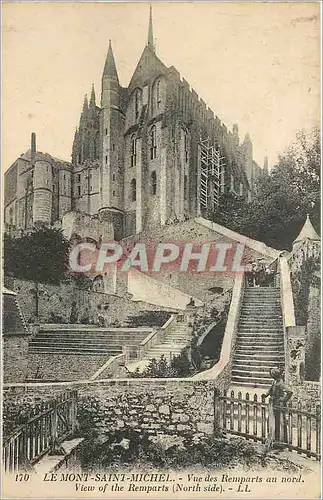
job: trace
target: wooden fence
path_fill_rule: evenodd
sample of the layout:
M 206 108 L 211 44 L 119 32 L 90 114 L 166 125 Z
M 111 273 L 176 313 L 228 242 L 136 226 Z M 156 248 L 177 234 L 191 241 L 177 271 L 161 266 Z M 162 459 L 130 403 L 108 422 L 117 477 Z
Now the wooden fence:
M 319 461 L 321 456 L 320 442 L 321 430 L 321 408 L 318 404 L 314 410 L 310 408 L 304 408 L 300 402 L 296 407 L 288 406 L 284 408 L 271 407 L 263 396 L 259 396 L 255 393 L 252 398 L 247 392 L 243 398 L 240 391 L 235 395 L 234 391 L 231 391 L 229 396 L 226 392 L 215 400 L 216 410 L 219 414 L 220 427 L 226 432 L 241 436 L 268 444 L 272 437 L 272 445 L 278 444 L 283 445 L 290 450 L 295 450 L 300 454 L 304 454 L 308 457 L 314 457 Z
M 15 430 L 3 443 L 3 462 L 5 472 L 13 472 L 18 470 L 31 468 L 39 459 L 47 453 L 58 451 L 60 446 L 63 441 L 74 434 L 76 427 L 77 399 L 77 391 L 70 391 L 61 395 L 54 400 L 43 403 L 41 412 L 31 417 L 29 421 Z

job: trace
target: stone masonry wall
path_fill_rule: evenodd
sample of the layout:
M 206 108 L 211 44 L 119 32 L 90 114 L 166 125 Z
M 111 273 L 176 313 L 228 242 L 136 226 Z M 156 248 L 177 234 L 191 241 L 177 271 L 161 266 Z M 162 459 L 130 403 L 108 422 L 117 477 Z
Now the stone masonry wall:
M 47 399 L 55 396 L 67 390 L 74 389 L 78 391 L 79 401 L 79 416 L 81 423 L 84 418 L 93 414 L 97 420 L 95 425 L 101 426 L 106 429 L 133 429 L 141 432 L 173 434 L 177 435 L 201 433 L 207 435 L 214 433 L 214 383 L 210 381 L 196 381 L 180 379 L 119 379 L 85 383 L 43 384 L 31 384 L 4 388 L 4 397 L 17 401 L 17 397 L 32 396 Z
M 319 382 L 304 381 L 302 384 L 292 387 L 293 391 L 292 404 L 295 408 L 298 402 L 302 403 L 303 407 L 308 407 L 313 410 L 315 406 L 320 404 L 321 398 L 321 383 Z
M 3 379 L 4 383 L 11 382 L 24 382 L 26 378 L 28 357 L 27 358 L 29 336 L 25 336 L 3 335 Z
M 88 355 L 84 354 L 80 355 L 74 354 L 58 354 L 32 353 L 28 353 L 28 365 L 27 378 L 32 380 L 35 379 L 39 379 L 45 381 L 61 381 L 84 380 L 88 379 L 102 366 L 106 363 L 109 358 L 107 355 Z
M 11 290 L 16 292 L 18 301 L 27 323 L 77 323 L 96 324 L 103 322 L 106 327 L 117 323 L 122 325 L 128 317 L 138 315 L 140 312 L 164 309 L 155 305 L 148 304 L 140 301 L 133 301 L 126 298 L 115 295 L 110 295 L 100 292 L 96 292 L 79 289 L 70 284 L 52 285 L 37 283 L 31 281 L 12 278 L 6 279 L 6 286 Z

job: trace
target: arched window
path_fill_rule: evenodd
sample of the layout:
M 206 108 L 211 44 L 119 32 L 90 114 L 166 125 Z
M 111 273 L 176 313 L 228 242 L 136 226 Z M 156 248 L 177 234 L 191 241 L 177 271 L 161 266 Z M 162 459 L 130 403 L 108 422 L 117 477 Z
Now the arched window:
M 135 92 L 134 101 L 135 118 L 136 122 L 137 121 L 139 117 L 139 92 L 137 91 Z
M 188 179 L 186 173 L 184 176 L 184 197 L 185 201 L 187 199 L 188 191 Z
M 10 207 L 9 212 L 9 224 L 12 225 L 13 225 L 13 209 L 14 208 Z
M 156 106 L 157 110 L 160 109 L 162 100 L 161 97 L 161 82 L 159 79 L 156 84 Z
M 152 195 L 156 195 L 157 187 L 157 178 L 156 173 L 154 170 L 151 174 L 151 193 Z
M 132 135 L 131 140 L 131 167 L 137 166 L 136 165 L 137 145 L 137 140 L 135 135 Z
M 136 201 L 136 179 L 132 179 L 130 187 L 131 187 L 130 193 L 131 197 L 131 201 Z
M 153 126 L 150 131 L 150 157 L 151 159 L 155 159 L 157 155 L 157 141 L 156 132 L 156 128 L 157 127 Z
M 142 93 L 140 89 L 136 89 L 134 92 L 133 97 L 133 101 L 132 107 L 134 115 L 134 122 L 138 122 L 140 115 L 142 103 Z

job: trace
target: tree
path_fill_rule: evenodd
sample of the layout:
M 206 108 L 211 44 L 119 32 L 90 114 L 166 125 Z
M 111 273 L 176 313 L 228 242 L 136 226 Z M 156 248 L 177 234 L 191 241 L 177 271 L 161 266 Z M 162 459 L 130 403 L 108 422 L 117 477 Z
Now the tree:
M 28 279 L 39 282 L 58 284 L 66 279 L 68 275 L 69 253 L 70 244 L 63 234 L 61 230 L 43 226 L 34 229 L 29 233 L 16 238 L 6 234 L 4 238 L 4 270 L 6 275 L 12 275 L 18 278 Z
M 307 134 L 303 130 L 297 134 L 295 142 L 287 148 L 279 158 L 277 164 L 272 169 L 269 175 L 263 175 L 258 179 L 253 200 L 249 203 L 231 194 L 224 195 L 220 201 L 220 209 L 221 213 L 217 215 L 217 221 L 232 229 L 276 248 L 290 250 L 293 241 L 300 231 L 308 213 L 314 226 L 319 232 L 320 222 L 320 130 L 316 128 Z

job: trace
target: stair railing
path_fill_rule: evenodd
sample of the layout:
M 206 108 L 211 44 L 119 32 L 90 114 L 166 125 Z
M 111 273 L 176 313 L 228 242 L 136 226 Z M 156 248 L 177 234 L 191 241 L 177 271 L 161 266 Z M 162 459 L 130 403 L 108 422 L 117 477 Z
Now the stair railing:
M 289 376 L 289 363 L 288 344 L 288 340 L 289 330 L 296 327 L 293 295 L 288 262 L 286 256 L 280 256 L 279 261 L 280 294 L 282 314 L 283 319 L 284 341 L 285 369 L 285 376 L 286 382 L 288 382 Z
M 245 282 L 245 276 L 244 272 L 236 274 L 232 295 L 227 321 L 221 349 L 220 359 L 213 367 L 192 377 L 194 379 L 211 379 L 215 381 L 215 387 L 216 387 L 222 390 L 228 388 L 231 382 L 232 372 L 232 361 L 235 348 L 236 339 L 241 308 L 244 294 Z

